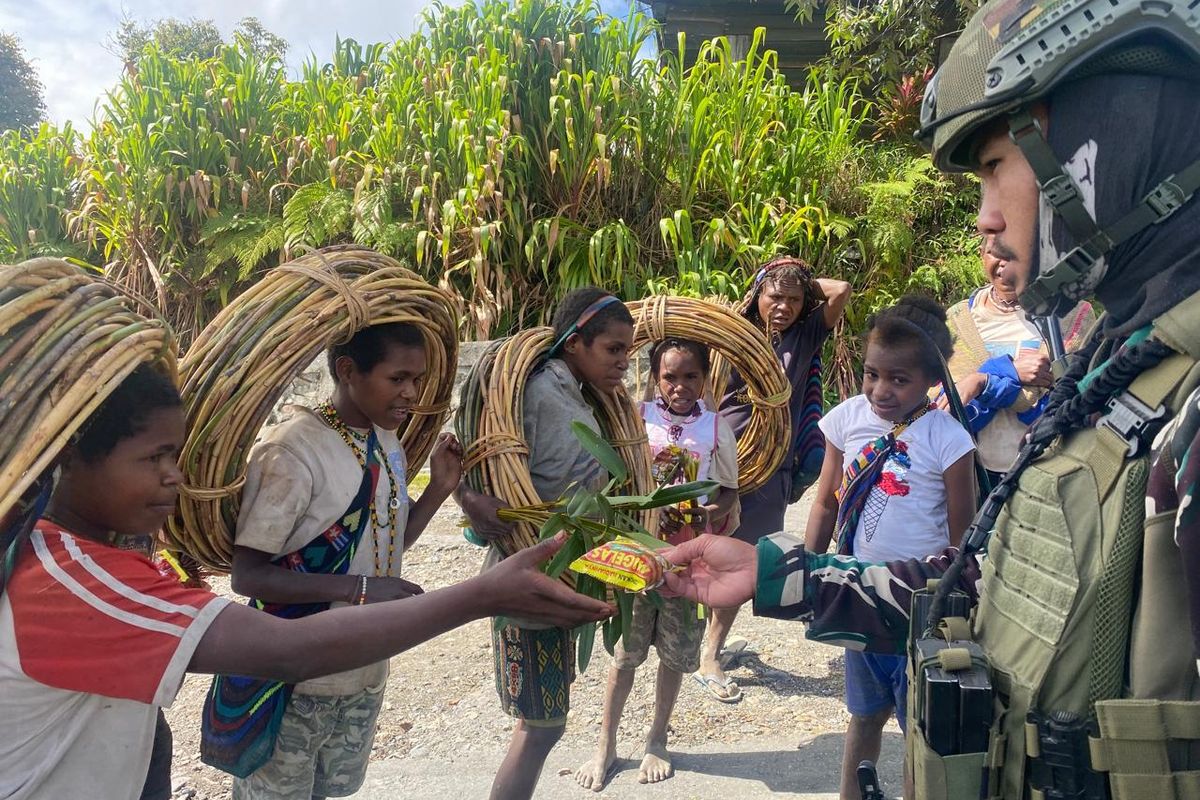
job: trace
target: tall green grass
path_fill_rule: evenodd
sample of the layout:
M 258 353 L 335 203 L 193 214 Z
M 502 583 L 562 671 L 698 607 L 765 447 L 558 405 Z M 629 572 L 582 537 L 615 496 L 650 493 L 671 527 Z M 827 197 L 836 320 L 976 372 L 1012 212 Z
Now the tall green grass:
M 633 297 L 653 290 L 738 297 L 758 264 L 778 253 L 799 253 L 824 273 L 847 277 L 858 290 L 850 322 L 915 286 L 954 300 L 972 280 L 971 184 L 937 175 L 907 141 L 872 141 L 876 109 L 854 84 L 814 69 L 801 91 L 788 88 L 759 30 L 744 60 L 735 61 L 725 40 L 708 42 L 693 65 L 680 63 L 684 42 L 652 61 L 642 55 L 654 23 L 638 13 L 623 19 L 606 16 L 589 0 L 473 0 L 460 6 L 433 5 L 418 34 L 386 45 L 338 41 L 331 63 L 308 62 L 295 80 L 279 64 L 234 44 L 207 60 L 170 58 L 151 49 L 107 94 L 91 134 L 44 127 L 30 138 L 0 137 L 0 258 L 11 260 L 40 252 L 66 253 L 86 260 L 155 301 L 186 338 L 260 274 L 302 248 L 352 240 L 402 258 L 460 299 L 467 336 L 487 338 L 545 318 L 559 295 L 581 284 L 599 284 Z

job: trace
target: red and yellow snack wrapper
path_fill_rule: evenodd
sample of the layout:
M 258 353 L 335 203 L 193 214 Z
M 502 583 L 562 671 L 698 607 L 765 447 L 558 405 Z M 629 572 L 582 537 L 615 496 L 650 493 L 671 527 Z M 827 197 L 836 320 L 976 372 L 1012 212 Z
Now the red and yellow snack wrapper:
M 633 592 L 640 592 L 654 589 L 662 584 L 664 571 L 670 568 L 669 562 L 652 549 L 625 537 L 617 537 L 614 541 L 600 545 L 580 557 L 570 564 L 570 569 L 578 573 L 591 576 L 603 582 Z

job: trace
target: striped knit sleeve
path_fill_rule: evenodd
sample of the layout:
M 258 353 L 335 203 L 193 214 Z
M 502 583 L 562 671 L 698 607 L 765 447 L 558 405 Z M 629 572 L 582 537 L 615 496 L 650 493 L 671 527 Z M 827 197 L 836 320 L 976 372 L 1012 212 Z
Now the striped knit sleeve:
M 904 653 L 909 629 L 909 609 L 913 591 L 925 586 L 929 579 L 940 577 L 954 560 L 958 550 L 951 548 L 924 560 L 913 559 L 879 564 L 866 563 L 847 556 L 808 553 L 803 548 L 802 538 L 781 533 L 762 538 L 758 545 L 758 568 L 754 609 L 756 615 L 806 622 L 808 639 L 852 649 L 883 653 Z M 978 561 L 972 558 L 960 581 L 960 588 L 976 599 L 980 574 Z

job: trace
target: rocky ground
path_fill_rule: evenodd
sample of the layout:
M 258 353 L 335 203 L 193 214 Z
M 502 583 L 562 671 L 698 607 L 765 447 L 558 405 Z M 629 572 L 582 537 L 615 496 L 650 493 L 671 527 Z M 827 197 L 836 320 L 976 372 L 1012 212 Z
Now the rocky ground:
M 732 705 L 715 702 L 696 684 L 686 679 L 672 723 L 671 751 L 686 754 L 677 761 L 681 774 L 661 786 L 641 787 L 636 782 L 637 757 L 651 714 L 655 655 L 643 667 L 625 712 L 618 745 L 621 771 L 601 797 L 727 797 L 835 797 L 841 737 L 848 719 L 842 701 L 841 650 L 806 642 L 799 624 L 760 619 L 744 613 L 733 634 L 750 641 L 749 653 L 731 673 L 743 690 L 743 701 Z M 367 783 L 358 798 L 484 797 L 491 773 L 502 757 L 513 725 L 499 710 L 493 680 L 487 621 L 479 621 L 391 659 L 392 671 Z M 588 755 L 598 737 L 608 656 L 598 643 L 591 665 L 573 686 L 571 717 L 564 740 L 551 757 L 539 788 L 539 797 L 596 797 L 576 786 L 570 772 Z M 229 797 L 230 778 L 198 761 L 199 714 L 209 679 L 190 676 L 168 714 L 175 738 L 175 797 L 212 800 Z M 405 557 L 405 576 L 430 590 L 465 579 L 477 573 L 483 552 L 463 540 L 457 528 L 458 510 L 450 503 L 442 509 L 421 541 Z M 889 724 L 883 769 L 886 778 L 898 771 L 899 735 L 894 722 Z M 802 527 L 806 506 L 802 501 L 789 511 L 789 527 Z M 228 580 L 215 579 L 213 588 L 228 593 Z

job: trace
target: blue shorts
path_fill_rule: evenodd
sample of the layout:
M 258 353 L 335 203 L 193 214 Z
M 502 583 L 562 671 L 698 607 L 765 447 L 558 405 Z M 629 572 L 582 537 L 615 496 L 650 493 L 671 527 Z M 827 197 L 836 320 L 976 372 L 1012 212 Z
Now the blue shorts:
M 845 697 L 847 708 L 851 714 L 858 716 L 870 716 L 890 707 L 894 708 L 902 732 L 906 730 L 907 682 L 906 656 L 876 654 L 850 650 L 845 651 Z

